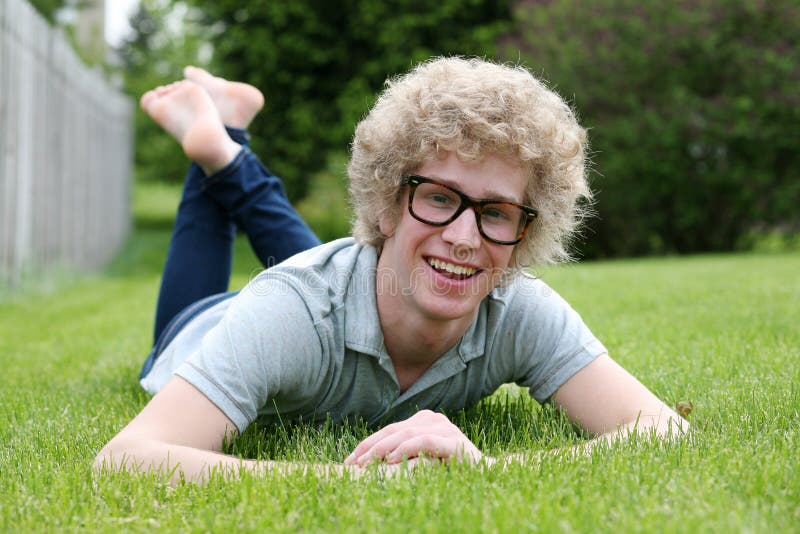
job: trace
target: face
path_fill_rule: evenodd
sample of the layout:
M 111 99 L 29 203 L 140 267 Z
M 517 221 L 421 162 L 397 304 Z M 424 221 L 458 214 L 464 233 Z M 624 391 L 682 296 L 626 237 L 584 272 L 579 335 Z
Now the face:
M 381 223 L 381 231 L 389 237 L 385 240 L 378 265 L 378 275 L 383 281 L 391 277 L 391 285 L 384 284 L 380 289 L 379 299 L 392 299 L 391 306 L 398 307 L 405 314 L 419 314 L 431 320 L 471 320 L 481 301 L 498 283 L 510 264 L 514 246 L 496 244 L 483 238 L 478 231 L 475 211 L 467 208 L 456 220 L 445 226 L 432 226 L 414 219 L 408 211 L 408 188 L 402 191 L 402 202 L 399 220 L 395 223 L 385 221 Z M 523 203 L 527 176 L 523 169 L 500 157 L 490 156 L 478 161 L 462 161 L 453 153 L 448 152 L 442 158 L 426 161 L 412 173 L 434 179 L 461 191 L 474 199 L 492 199 Z

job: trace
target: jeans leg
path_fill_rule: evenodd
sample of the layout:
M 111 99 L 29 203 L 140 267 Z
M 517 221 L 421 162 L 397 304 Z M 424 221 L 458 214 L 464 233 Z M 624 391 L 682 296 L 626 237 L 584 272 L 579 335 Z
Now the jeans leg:
M 232 249 L 237 225 L 247 234 L 254 251 L 264 266 L 269 268 L 296 253 L 320 244 L 319 240 L 288 202 L 281 181 L 267 170 L 249 150 L 249 136 L 245 130 L 226 128 L 232 139 L 243 147 L 233 162 L 220 171 L 207 177 L 195 163 L 191 165 L 185 184 L 175 223 L 159 292 L 154 331 L 154 343 L 159 339 L 168 323 L 184 308 L 202 299 L 227 290 L 232 266 Z
M 281 181 L 268 170 L 252 153 L 248 147 L 244 146 L 234 161 L 222 170 L 202 180 L 201 187 L 208 196 L 215 200 L 247 235 L 255 253 L 266 269 L 297 253 L 319 245 L 320 241 L 289 203 Z
M 186 178 L 163 273 L 158 299 L 154 329 L 154 344 L 158 341 L 168 323 L 182 310 L 191 304 L 210 295 L 226 291 L 229 283 L 232 261 L 232 248 L 235 237 L 235 225 L 224 209 L 202 192 L 201 184 L 206 174 L 193 162 Z M 225 128 L 231 138 L 243 146 L 249 146 L 249 136 L 244 129 Z
M 196 164 L 192 164 L 185 182 L 181 199 L 178 209 L 160 287 L 154 329 L 154 343 L 160 336 L 167 324 L 183 309 L 193 303 L 210 295 L 227 291 L 232 263 L 232 248 L 235 237 L 235 224 L 225 211 L 215 202 L 202 192 L 201 181 L 205 176 L 203 172 Z
M 173 317 L 161 331 L 158 336 L 150 353 L 144 363 L 139 378 L 143 379 L 150 371 L 163 350 L 192 319 L 201 313 L 215 305 L 236 295 L 238 291 L 224 293 L 218 293 L 199 300 L 186 307 Z

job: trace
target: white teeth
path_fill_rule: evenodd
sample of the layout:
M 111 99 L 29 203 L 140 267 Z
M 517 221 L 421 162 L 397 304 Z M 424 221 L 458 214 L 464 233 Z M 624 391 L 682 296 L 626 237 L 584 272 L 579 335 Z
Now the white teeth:
M 456 265 L 433 258 L 428 259 L 428 263 L 436 269 L 444 270 L 450 273 L 458 275 L 464 275 L 471 276 L 478 270 L 471 267 Z

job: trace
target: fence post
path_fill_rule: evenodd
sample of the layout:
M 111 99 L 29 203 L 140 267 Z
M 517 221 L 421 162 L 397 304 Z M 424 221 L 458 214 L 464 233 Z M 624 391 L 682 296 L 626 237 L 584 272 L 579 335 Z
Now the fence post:
M 26 272 L 39 272 L 57 266 L 85 269 L 98 268 L 113 255 L 124 240 L 130 228 L 129 188 L 131 168 L 132 118 L 133 105 L 130 99 L 108 85 L 99 74 L 83 65 L 59 30 L 55 30 L 24 0 L 1 0 L 0 5 L 0 287 L 16 287 Z

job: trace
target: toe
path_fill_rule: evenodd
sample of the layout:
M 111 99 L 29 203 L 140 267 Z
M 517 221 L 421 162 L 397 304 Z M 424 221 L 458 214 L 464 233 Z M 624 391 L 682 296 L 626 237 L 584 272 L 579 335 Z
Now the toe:
M 213 78 L 211 74 L 205 70 L 201 68 L 189 65 L 184 68 L 184 74 L 185 78 L 190 79 L 197 81 L 205 80 Z
M 139 105 L 143 109 L 147 109 L 150 103 L 156 96 L 156 90 L 151 90 L 144 93 L 140 99 Z

